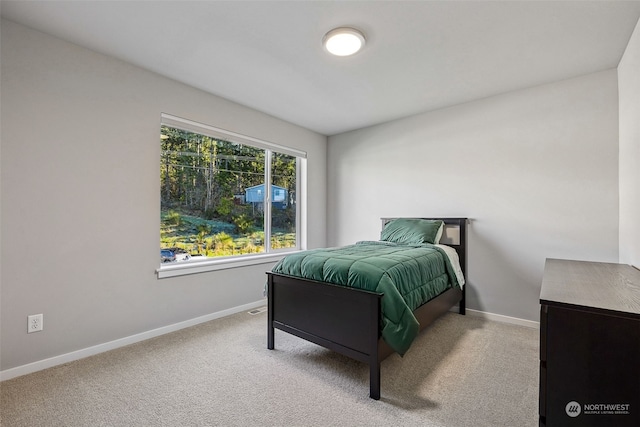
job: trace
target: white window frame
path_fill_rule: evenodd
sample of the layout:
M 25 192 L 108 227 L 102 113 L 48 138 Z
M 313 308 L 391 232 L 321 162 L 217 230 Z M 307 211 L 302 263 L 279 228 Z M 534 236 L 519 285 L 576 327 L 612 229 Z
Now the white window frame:
M 161 125 L 201 134 L 211 137 L 254 147 L 265 150 L 265 193 L 264 197 L 265 235 L 265 252 L 260 254 L 249 254 L 185 261 L 179 263 L 163 264 L 156 270 L 158 279 L 254 265 L 274 263 L 283 258 L 286 254 L 306 249 L 306 152 L 237 133 L 168 114 L 162 113 L 161 118 Z M 271 242 L 271 161 L 273 152 L 284 154 L 296 157 L 296 248 L 271 249 Z

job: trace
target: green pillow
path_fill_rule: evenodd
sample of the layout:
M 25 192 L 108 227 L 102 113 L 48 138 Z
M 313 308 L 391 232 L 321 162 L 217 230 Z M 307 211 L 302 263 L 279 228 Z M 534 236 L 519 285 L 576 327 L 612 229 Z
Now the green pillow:
M 406 218 L 399 218 L 393 220 L 386 224 L 381 233 L 381 240 L 390 242 L 408 244 L 420 244 L 424 243 L 437 244 L 440 236 L 443 225 L 443 220 L 437 220 L 414 219 Z

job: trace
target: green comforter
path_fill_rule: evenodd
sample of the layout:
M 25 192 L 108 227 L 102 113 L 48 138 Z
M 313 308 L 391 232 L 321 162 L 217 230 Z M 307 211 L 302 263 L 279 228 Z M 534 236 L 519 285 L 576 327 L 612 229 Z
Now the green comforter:
M 413 314 L 413 310 L 453 285 L 458 286 L 456 276 L 448 258 L 443 250 L 430 244 L 416 245 L 397 244 L 379 241 L 366 241 L 343 247 L 311 250 L 289 255 L 273 266 L 272 272 L 382 293 L 382 336 L 392 349 L 402 355 L 408 350 L 419 330 L 419 324 Z

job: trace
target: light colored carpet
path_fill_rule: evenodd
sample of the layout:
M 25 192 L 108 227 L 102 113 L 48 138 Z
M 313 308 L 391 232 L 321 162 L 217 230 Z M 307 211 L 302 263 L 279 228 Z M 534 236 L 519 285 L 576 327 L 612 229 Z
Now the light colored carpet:
M 0 424 L 7 427 L 66 426 L 341 426 L 524 427 L 537 425 L 538 385 L 538 330 L 448 313 L 418 337 L 404 358 L 392 355 L 382 363 L 382 399 L 376 402 L 368 397 L 368 366 L 276 330 L 275 350 L 266 350 L 266 313 L 255 315 L 240 313 L 126 347 L 0 383 Z

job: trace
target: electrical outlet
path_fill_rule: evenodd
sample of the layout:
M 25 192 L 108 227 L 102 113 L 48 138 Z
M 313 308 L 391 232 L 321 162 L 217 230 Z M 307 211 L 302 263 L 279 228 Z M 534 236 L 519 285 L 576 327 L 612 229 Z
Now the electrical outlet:
M 43 330 L 43 314 L 37 314 L 35 315 L 29 315 L 28 318 L 28 333 L 38 332 Z

